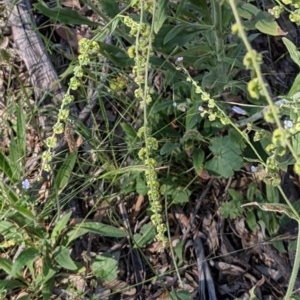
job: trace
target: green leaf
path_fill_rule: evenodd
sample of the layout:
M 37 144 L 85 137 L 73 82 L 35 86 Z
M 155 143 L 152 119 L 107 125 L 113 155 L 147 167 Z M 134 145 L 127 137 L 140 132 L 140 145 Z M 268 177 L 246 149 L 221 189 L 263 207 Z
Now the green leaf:
M 11 275 L 11 272 L 13 264 L 9 259 L 3 258 L 0 257 L 0 269 L 2 269 L 7 275 Z
M 300 80 L 300 74 L 298 74 L 294 80 L 294 81 L 291 88 L 290 89 L 287 96 L 293 98 L 293 100 L 295 96 L 298 97 L 296 96 L 300 96 L 296 94 L 299 93 Z M 299 67 L 300 65 L 300 52 L 299 54 Z
M 100 53 L 104 56 L 106 57 L 117 66 L 123 68 L 131 66 L 133 64 L 133 60 L 130 58 L 129 58 L 127 53 L 118 47 L 99 41 L 98 42 L 100 46 Z
M 72 259 L 70 255 L 70 251 L 67 247 L 63 246 L 59 246 L 56 250 L 55 257 L 54 255 L 55 260 L 59 265 L 65 269 L 73 271 L 77 270 L 78 268 L 74 261 Z
M 167 8 L 168 0 L 161 0 L 157 2 L 157 7 L 154 16 L 154 31 L 156 35 L 167 18 Z
M 7 280 L 0 280 L 0 289 L 5 289 L 10 291 L 11 290 L 18 288 L 28 288 L 25 284 L 18 280 L 15 280 L 9 279 Z
M 201 149 L 194 149 L 193 152 L 193 165 L 197 174 L 200 175 L 203 169 L 203 166 L 205 155 L 204 151 Z
M 100 24 L 99 23 L 91 21 L 87 18 L 81 15 L 76 11 L 72 9 L 63 8 L 59 7 L 49 8 L 44 1 L 40 1 L 32 6 L 37 10 L 44 15 L 57 22 L 60 23 L 71 25 L 82 25 L 97 26 Z
M 170 294 L 172 300 L 192 300 L 192 299 L 188 291 L 171 291 Z
M 205 168 L 210 171 L 217 175 L 227 178 L 233 176 L 234 172 L 240 170 L 243 165 L 243 160 L 241 156 L 241 149 L 238 144 L 233 143 L 227 135 L 226 137 L 220 137 L 213 139 L 211 144 L 210 149 L 214 155 L 212 159 L 205 164 Z
M 105 281 L 112 281 L 116 279 L 117 277 L 118 261 L 113 258 L 106 256 L 102 255 L 98 255 L 97 257 L 96 255 L 95 261 L 92 263 L 91 268 L 92 273 L 98 278 Z
M 20 178 L 21 173 L 20 166 L 20 155 L 17 143 L 15 138 L 12 138 L 10 142 L 9 157 L 10 169 L 11 167 L 12 172 L 15 182 L 20 182 Z
M 167 142 L 161 147 L 160 151 L 160 155 L 170 155 L 175 152 L 179 152 L 180 150 L 180 144 L 178 143 Z
M 71 153 L 70 152 L 62 165 L 59 169 L 57 174 L 56 175 L 54 180 L 58 193 L 62 192 L 62 191 L 66 186 L 68 184 L 71 173 L 74 167 L 76 160 L 77 156 L 78 155 L 74 152 Z
M 234 219 L 241 216 L 243 210 L 241 206 L 241 202 L 233 200 L 227 202 L 225 202 L 221 204 L 220 209 L 221 215 L 225 218 Z
M 143 225 L 140 231 L 140 233 L 137 233 L 133 235 L 133 239 L 136 247 L 139 248 L 146 246 L 148 244 L 154 240 L 156 233 L 154 226 L 153 227 L 152 223 L 148 223 L 148 224 Z
M 248 226 L 252 232 L 256 232 L 255 231 L 257 228 L 257 222 L 255 213 L 251 210 L 252 211 L 247 210 L 246 217 L 246 221 Z
M 178 242 L 174 248 L 174 251 L 178 260 L 177 265 L 180 266 L 183 264 L 183 251 L 185 244 L 185 242 L 181 240 L 181 241 Z
M 75 226 L 72 230 L 68 232 L 67 237 L 68 235 L 68 241 L 69 243 L 74 240 L 83 235 L 90 232 L 102 235 L 103 236 L 111 237 L 120 238 L 126 237 L 126 232 L 113 226 L 102 223 L 96 222 L 87 222 L 85 223 L 79 224 Z
M 33 247 L 25 249 L 21 252 L 15 261 L 12 267 L 11 274 L 13 277 L 20 273 L 21 269 L 26 266 L 28 266 L 39 257 L 40 251 L 35 248 L 31 248 Z
M 172 198 L 172 204 L 185 204 L 189 202 L 189 198 L 191 194 L 191 191 L 185 188 L 181 187 L 177 187 L 174 191 L 173 189 Z
M 113 0 L 102 0 L 97 2 L 97 5 L 100 5 L 105 13 L 109 16 L 109 17 L 114 18 L 119 12 L 118 2 Z
M 5 155 L 1 152 L 0 153 L 0 170 L 2 170 L 5 175 L 11 180 L 15 183 L 14 176 L 12 169 L 11 169 L 9 161 Z
M 65 228 L 66 228 L 72 214 L 72 212 L 69 212 L 61 217 L 57 222 L 56 220 L 56 224 L 51 234 L 51 239 L 53 243 L 53 245 L 56 241 L 58 237 Z
M 293 61 L 300 67 L 300 53 L 294 43 L 288 39 L 283 37 L 282 40 L 286 47 Z M 299 90 L 299 86 L 298 86 L 296 91 L 297 93 Z M 297 78 L 299 75 L 298 73 L 298 75 Z
M 267 12 L 260 11 L 256 16 L 256 20 L 257 20 L 255 24 L 256 29 L 263 33 L 274 36 L 278 36 L 287 35 L 287 33 L 282 30 L 276 21 L 275 21 L 273 16 Z

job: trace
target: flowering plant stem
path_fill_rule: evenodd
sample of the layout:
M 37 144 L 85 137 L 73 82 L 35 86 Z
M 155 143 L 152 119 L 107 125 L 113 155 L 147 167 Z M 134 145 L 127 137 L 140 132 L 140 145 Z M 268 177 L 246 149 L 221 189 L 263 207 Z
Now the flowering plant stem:
M 250 59 L 254 71 L 262 94 L 266 99 L 270 109 L 274 121 L 278 129 L 279 129 L 283 132 L 284 130 L 282 126 L 277 112 L 276 107 L 267 89 L 267 86 L 264 81 L 259 62 L 255 56 L 254 52 L 249 42 L 244 28 L 238 13 L 235 0 L 228 0 L 232 10 L 234 17 L 236 21 L 236 27 L 239 35 L 243 42 L 245 46 Z M 284 299 L 287 300 L 291 299 L 295 283 L 298 273 L 300 261 L 300 219 L 299 215 L 279 185 L 278 188 L 284 199 L 287 204 L 292 211 L 298 223 L 298 234 L 296 255 L 291 276 L 289 282 L 288 288 Z M 285 144 L 295 159 L 297 163 L 299 163 L 299 159 L 289 139 L 285 139 Z

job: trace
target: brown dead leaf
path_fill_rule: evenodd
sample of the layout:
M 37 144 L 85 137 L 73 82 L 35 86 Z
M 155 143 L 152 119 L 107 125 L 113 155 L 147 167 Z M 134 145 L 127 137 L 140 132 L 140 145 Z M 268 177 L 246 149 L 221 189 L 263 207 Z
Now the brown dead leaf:
M 84 36 L 80 33 L 74 28 L 70 28 L 65 26 L 57 25 L 55 29 L 56 33 L 75 51 L 78 52 L 78 41 L 84 37 Z
M 62 3 L 63 6 L 70 8 L 76 8 L 80 10 L 81 8 L 81 6 L 78 0 L 63 0 Z

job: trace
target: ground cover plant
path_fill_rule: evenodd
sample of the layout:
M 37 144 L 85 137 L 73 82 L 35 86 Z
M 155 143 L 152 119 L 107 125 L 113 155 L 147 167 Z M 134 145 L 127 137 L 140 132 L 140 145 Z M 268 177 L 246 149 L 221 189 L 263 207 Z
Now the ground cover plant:
M 300 230 L 299 201 L 300 146 L 299 87 L 299 2 L 290 0 L 266 1 L 227 0 L 145 1 L 90 0 L 24 1 L 1 3 L 0 158 L 0 299 L 299 299 Z

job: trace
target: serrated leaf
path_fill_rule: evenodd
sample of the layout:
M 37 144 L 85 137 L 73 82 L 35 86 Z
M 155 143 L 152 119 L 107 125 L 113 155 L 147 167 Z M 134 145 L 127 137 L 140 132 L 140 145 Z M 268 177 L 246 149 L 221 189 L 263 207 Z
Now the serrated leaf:
M 81 15 L 76 11 L 72 9 L 65 8 L 59 7 L 49 8 L 44 1 L 40 1 L 32 6 L 37 10 L 44 15 L 57 22 L 60 23 L 71 25 L 81 25 L 98 26 L 99 24 L 90 20 L 87 18 Z
M 288 39 L 283 37 L 282 40 L 286 47 L 293 61 L 300 67 L 300 53 L 294 43 Z M 300 91 L 299 90 L 299 86 L 297 86 L 297 88 L 296 92 Z M 298 73 L 297 78 L 299 75 Z
M 157 2 L 157 8 L 154 15 L 154 31 L 156 35 L 167 18 L 167 14 L 166 12 L 167 8 L 168 0 L 161 0 Z
M 70 251 L 67 247 L 63 246 L 61 246 L 57 248 L 57 249 L 54 257 L 56 262 L 62 267 L 65 269 L 73 271 L 77 270 L 78 268 L 74 261 L 72 259 L 70 255 Z
M 39 252 L 36 248 L 27 248 L 21 252 L 15 261 L 12 267 L 11 274 L 13 277 L 20 273 L 21 269 L 26 266 L 27 266 L 37 259 L 38 258 L 40 253 Z
M 56 175 L 54 180 L 58 193 L 62 192 L 62 191 L 66 186 L 68 184 L 71 173 L 74 167 L 76 160 L 77 156 L 78 155 L 74 152 L 71 153 L 70 152 L 62 165 L 59 169 L 57 174 Z
M 191 190 L 190 192 L 188 189 L 180 187 L 179 187 L 174 190 L 173 189 L 172 196 L 172 204 L 181 204 L 179 205 L 185 204 L 189 202 L 189 198 L 191 194 Z
M 203 169 L 203 167 L 205 155 L 204 151 L 201 149 L 194 149 L 193 152 L 193 165 L 197 174 L 200 175 Z
M 205 164 L 205 168 L 218 176 L 221 176 L 227 178 L 233 176 L 234 172 L 240 170 L 243 165 L 243 160 L 241 156 L 241 150 L 239 146 L 234 143 L 233 144 L 228 135 L 225 137 L 221 137 L 213 139 L 211 143 L 210 149 L 215 156 Z
M 120 229 L 113 226 L 102 223 L 96 222 L 88 222 L 80 224 L 79 224 L 75 226 L 72 230 L 68 232 L 67 237 L 68 235 L 68 243 L 69 243 L 74 240 L 83 235 L 90 232 L 102 235 L 103 236 L 111 237 L 120 238 L 126 237 L 126 232 Z
M 91 269 L 92 273 L 98 278 L 99 278 L 104 281 L 112 281 L 116 279 L 117 277 L 118 261 L 111 257 L 106 256 L 102 255 L 98 255 L 93 263 L 92 262 Z
M 156 234 L 154 226 L 150 223 L 148 224 L 143 225 L 140 231 L 140 233 L 137 233 L 133 235 L 133 239 L 136 247 L 140 248 L 145 246 L 151 242 L 152 242 L 155 237 Z

